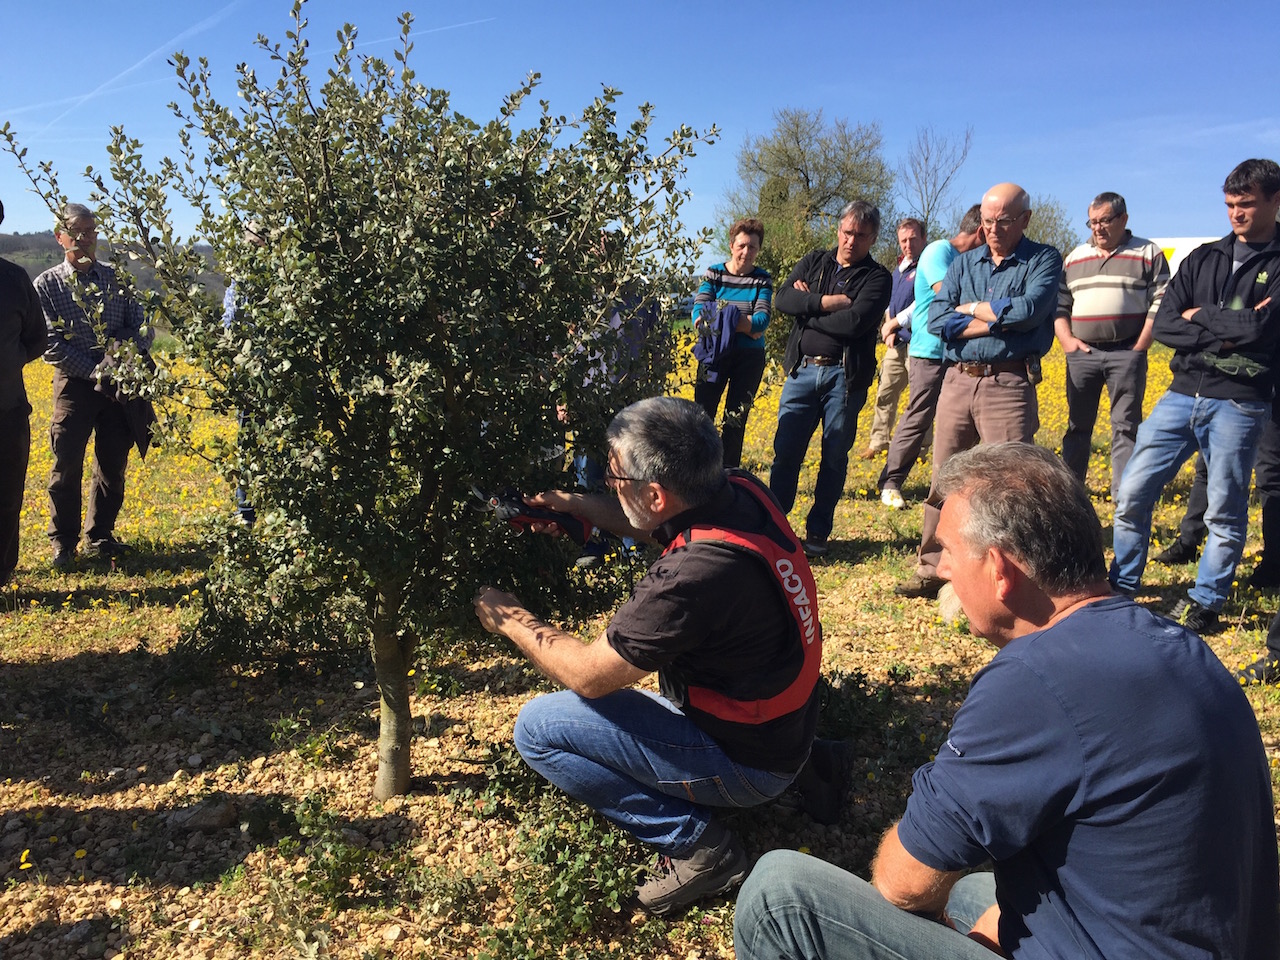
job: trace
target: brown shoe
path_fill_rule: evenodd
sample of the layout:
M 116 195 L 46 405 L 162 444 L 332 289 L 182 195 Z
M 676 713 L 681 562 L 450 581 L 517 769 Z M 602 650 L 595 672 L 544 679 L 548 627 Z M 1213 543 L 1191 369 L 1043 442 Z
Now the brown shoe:
M 685 858 L 660 857 L 658 874 L 640 886 L 636 892 L 637 901 L 649 913 L 658 916 L 682 909 L 699 900 L 724 893 L 742 883 L 750 872 L 751 864 L 745 851 L 732 833 L 716 821 L 711 821 L 705 829 L 697 845 Z
M 942 587 L 947 581 L 935 576 L 926 576 L 915 575 L 894 586 L 894 593 L 901 597 L 936 599 Z
M 887 448 L 883 449 L 876 449 L 869 447 L 858 454 L 860 459 L 867 460 L 872 460 L 887 453 Z

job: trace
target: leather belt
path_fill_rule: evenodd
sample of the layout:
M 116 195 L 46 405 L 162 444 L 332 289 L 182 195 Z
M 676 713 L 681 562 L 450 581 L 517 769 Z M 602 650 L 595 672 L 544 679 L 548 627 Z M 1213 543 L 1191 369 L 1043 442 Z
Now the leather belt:
M 836 358 L 820 356 L 809 356 L 807 355 L 802 358 L 802 365 L 810 365 L 822 367 L 825 366 L 833 366 L 840 365 L 842 361 L 840 358 Z
M 971 377 L 978 378 L 988 377 L 1003 372 L 1010 372 L 1027 374 L 1027 362 L 1023 360 L 1010 360 L 985 363 L 956 362 L 955 367 L 961 372 Z

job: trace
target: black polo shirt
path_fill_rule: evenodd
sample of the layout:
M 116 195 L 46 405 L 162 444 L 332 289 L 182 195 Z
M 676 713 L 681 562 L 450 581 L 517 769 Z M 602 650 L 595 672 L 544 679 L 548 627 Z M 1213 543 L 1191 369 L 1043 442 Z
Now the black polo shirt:
M 816 725 L 818 708 L 817 687 L 802 709 L 762 724 L 744 724 L 716 718 L 687 706 L 688 686 L 708 688 L 737 700 L 759 700 L 779 694 L 798 675 L 804 654 L 781 587 L 761 557 L 720 542 L 698 541 L 664 554 L 652 566 L 606 628 L 607 640 L 623 659 L 640 669 L 658 672 L 661 692 L 717 741 L 731 759 L 746 766 L 780 773 L 796 771 L 807 755 Z M 712 502 L 685 512 L 657 529 L 653 535 L 665 546 L 691 525 L 706 525 L 747 532 L 761 531 L 769 521 L 767 512 L 748 493 L 726 482 Z

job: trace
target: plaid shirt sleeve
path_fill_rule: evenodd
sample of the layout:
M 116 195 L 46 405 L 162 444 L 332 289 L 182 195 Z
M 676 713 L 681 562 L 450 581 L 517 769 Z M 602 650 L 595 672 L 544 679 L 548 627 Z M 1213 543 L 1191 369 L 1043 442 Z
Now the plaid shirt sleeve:
M 132 338 L 144 352 L 150 347 L 154 335 L 147 325 L 140 305 L 120 291 L 112 269 L 97 263 L 81 278 L 72 276 L 73 270 L 64 262 L 41 274 L 36 281 L 37 292 L 44 313 L 48 338 L 44 359 L 70 376 L 92 379 L 109 343 Z

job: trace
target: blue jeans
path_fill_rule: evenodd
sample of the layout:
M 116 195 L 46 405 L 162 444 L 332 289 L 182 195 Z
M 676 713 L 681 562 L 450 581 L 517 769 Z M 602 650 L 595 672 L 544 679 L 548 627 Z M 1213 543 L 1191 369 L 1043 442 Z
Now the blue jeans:
M 1154 502 L 1185 461 L 1199 448 L 1208 472 L 1208 508 L 1204 517 L 1208 535 L 1198 568 L 1196 584 L 1187 593 L 1196 603 L 1216 611 L 1224 605 L 1245 543 L 1250 478 L 1261 433 L 1270 412 L 1270 403 L 1204 398 L 1167 391 L 1140 427 L 1134 452 L 1122 476 L 1113 525 L 1114 558 L 1109 576 L 1113 585 L 1130 593 L 1138 588 L 1146 564 Z
M 734 944 L 738 960 L 795 960 L 824 957 L 845 960 L 931 960 L 942 957 L 964 960 L 992 960 L 994 953 L 965 935 L 986 909 L 995 903 L 995 883 L 992 873 L 971 874 L 959 880 L 953 887 L 946 907 L 955 929 L 905 911 L 887 902 L 870 883 L 815 857 L 788 850 L 774 850 L 760 859 L 738 895 L 734 921 Z
M 706 807 L 750 807 L 779 796 L 794 778 L 794 774 L 774 773 L 743 766 L 730 760 L 717 743 L 667 700 L 646 690 L 625 689 L 591 700 L 567 690 L 536 697 L 521 709 L 514 730 L 514 744 L 529 766 L 554 785 L 667 856 L 683 857 L 693 850 L 712 816 Z
M 813 433 L 818 424 L 822 425 L 821 458 L 814 489 L 814 502 L 806 520 L 806 538 L 823 540 L 829 537 L 833 527 L 835 509 L 845 485 L 849 455 L 856 438 L 857 418 L 866 397 L 866 388 L 845 393 L 845 370 L 841 365 L 819 366 L 803 364 L 786 380 L 782 393 L 774 442 L 774 456 L 769 485 L 785 513 L 789 513 L 795 502 L 799 471 Z

